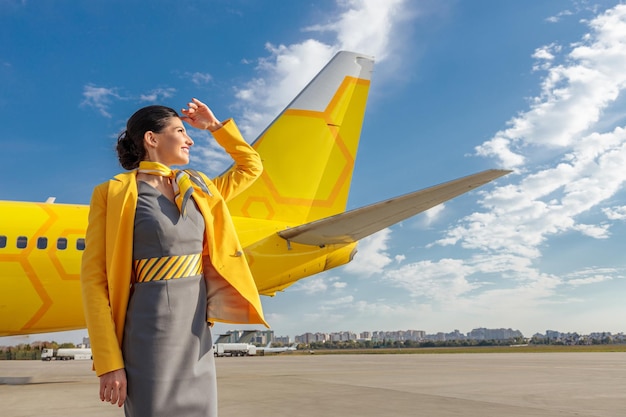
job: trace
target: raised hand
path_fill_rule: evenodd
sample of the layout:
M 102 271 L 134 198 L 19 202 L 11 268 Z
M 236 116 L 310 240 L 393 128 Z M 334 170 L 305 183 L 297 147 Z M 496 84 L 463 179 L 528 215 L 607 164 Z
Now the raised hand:
M 217 119 L 207 105 L 195 98 L 192 98 L 192 101 L 188 103 L 187 108 L 181 110 L 184 116 L 180 119 L 198 129 L 209 130 L 212 132 L 222 127 L 222 123 Z

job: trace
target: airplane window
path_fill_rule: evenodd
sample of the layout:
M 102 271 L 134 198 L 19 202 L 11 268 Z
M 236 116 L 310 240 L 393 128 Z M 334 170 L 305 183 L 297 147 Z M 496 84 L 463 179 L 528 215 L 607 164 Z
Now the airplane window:
M 67 239 L 65 238 L 59 238 L 57 241 L 57 249 L 61 250 L 65 250 L 67 247 Z
M 84 250 L 85 248 L 85 239 L 83 238 L 78 238 L 76 244 L 76 249 L 79 250 Z
M 22 248 L 26 248 L 27 244 L 27 240 L 28 240 L 26 236 L 19 236 L 17 239 L 17 248 L 24 249 Z
M 47 246 L 47 238 L 45 237 L 39 237 L 37 241 L 37 248 L 40 249 L 45 249 Z
M 6 246 L 7 241 L 7 237 L 2 235 L 1 237 L 0 235 L 0 248 L 5 248 Z

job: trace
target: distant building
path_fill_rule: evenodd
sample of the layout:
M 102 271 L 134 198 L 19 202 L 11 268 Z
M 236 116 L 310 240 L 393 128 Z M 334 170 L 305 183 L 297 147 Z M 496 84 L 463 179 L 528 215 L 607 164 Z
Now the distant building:
M 283 345 L 287 345 L 291 344 L 291 338 L 288 336 L 282 336 L 278 337 L 274 337 L 274 338 L 273 342 L 282 344 Z
M 478 328 L 479 329 L 474 329 L 467 334 L 467 338 L 471 340 L 507 340 L 516 338 L 523 337 L 523 334 L 518 330 L 506 329 L 502 328 L 498 329 L 494 329 Z
M 274 332 L 271 330 L 230 330 L 225 333 L 220 335 L 215 339 L 214 343 L 246 343 L 258 345 L 265 345 L 274 339 Z
M 419 330 L 407 330 L 405 331 L 400 330 L 396 331 L 373 331 L 371 339 L 373 342 L 394 341 L 415 341 L 419 342 L 425 339 L 425 331 Z
M 330 340 L 330 334 L 317 332 L 316 334 L 311 333 L 307 333 L 297 336 L 295 336 L 294 341 L 300 343 L 306 344 L 313 343 L 324 343 Z
M 305 334 L 298 336 L 295 337 L 295 341 L 300 343 L 304 343 L 308 344 L 316 341 L 313 333 L 305 333 Z
M 545 336 L 548 340 L 553 341 L 557 341 L 561 339 L 561 333 L 557 331 L 551 330 L 546 330 L 546 334 Z
M 336 332 L 330 333 L 330 341 L 336 342 L 355 341 L 357 340 L 357 336 L 356 333 L 348 331 L 344 331 L 340 332 Z

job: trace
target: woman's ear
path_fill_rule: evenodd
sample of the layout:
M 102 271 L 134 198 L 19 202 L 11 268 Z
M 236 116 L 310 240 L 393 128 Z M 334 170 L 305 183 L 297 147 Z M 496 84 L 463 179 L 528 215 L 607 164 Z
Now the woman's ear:
M 145 145 L 147 149 L 154 148 L 157 146 L 158 142 L 156 135 L 151 131 L 146 131 L 144 135 L 144 145 Z

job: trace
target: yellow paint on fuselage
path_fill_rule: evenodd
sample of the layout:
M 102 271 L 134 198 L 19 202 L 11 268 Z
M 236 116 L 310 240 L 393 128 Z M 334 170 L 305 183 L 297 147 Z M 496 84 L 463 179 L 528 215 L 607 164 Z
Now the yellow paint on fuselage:
M 84 321 L 79 276 L 82 251 L 75 246 L 84 236 L 87 223 L 88 206 L 38 203 L 0 201 L 0 211 L 9 221 L 3 221 L 0 236 L 6 238 L 6 246 L 0 249 L 0 336 L 37 333 L 85 328 Z M 290 244 L 275 233 L 285 227 L 284 223 L 262 220 L 233 217 L 234 222 L 260 294 L 272 295 L 303 278 L 346 263 L 351 259 L 356 244 L 342 245 L 332 245 L 322 248 L 315 246 Z M 46 237 L 49 243 L 45 249 L 38 249 L 37 240 Z M 59 238 L 67 239 L 67 249 L 58 249 L 56 243 Z M 17 248 L 16 243 L 20 237 L 27 237 L 26 248 Z
M 0 212 L 3 220 L 0 236 L 6 239 L 5 247 L 0 248 L 0 335 L 36 333 L 52 330 L 66 330 L 84 327 L 79 280 L 81 251 L 76 249 L 77 240 L 83 238 L 87 222 L 88 207 L 58 204 L 7 202 L 0 201 Z M 67 239 L 67 248 L 59 249 L 57 244 L 59 238 Z M 38 249 L 39 238 L 47 238 L 46 248 Z M 17 248 L 18 238 L 21 242 L 26 239 L 24 248 Z
M 301 279 L 347 263 L 353 258 L 357 243 L 338 245 L 328 245 L 323 247 L 291 243 L 278 236 L 277 232 L 286 228 L 285 223 L 234 217 L 234 222 L 260 294 L 271 296 Z

